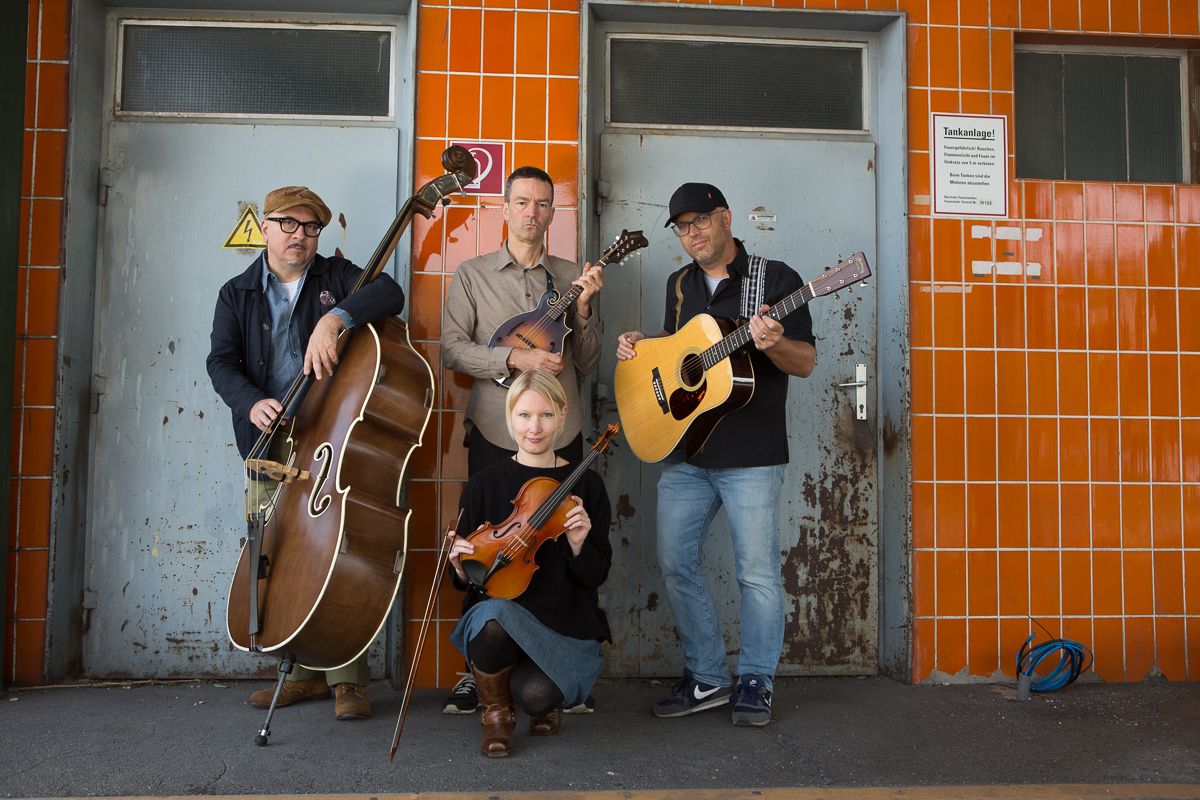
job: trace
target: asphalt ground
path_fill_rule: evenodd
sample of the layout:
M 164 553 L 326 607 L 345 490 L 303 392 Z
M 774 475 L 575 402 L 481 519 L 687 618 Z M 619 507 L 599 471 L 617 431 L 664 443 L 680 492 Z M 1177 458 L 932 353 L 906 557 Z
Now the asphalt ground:
M 1079 797 L 1200 798 L 1200 684 L 1162 683 L 1112 685 L 1081 683 L 1021 702 L 1013 687 L 998 685 L 909 686 L 885 679 L 809 678 L 777 680 L 774 722 L 762 729 L 734 728 L 724 708 L 670 721 L 654 718 L 648 708 L 671 688 L 667 681 L 603 681 L 596 687 L 597 713 L 566 716 L 559 736 L 531 739 L 520 716 L 513 755 L 503 760 L 479 756 L 478 718 L 441 714 L 444 690 L 416 691 L 396 758 L 389 762 L 388 751 L 401 697 L 384 683 L 371 684 L 374 717 L 357 721 L 335 721 L 332 700 L 303 703 L 277 711 L 268 747 L 253 744 L 265 713 L 243 703 L 251 690 L 266 684 L 230 682 L 124 683 L 13 689 L 0 698 L 0 795 L 8 797 L 356 795 L 435 798 L 692 798 L 799 798 L 1046 798 Z

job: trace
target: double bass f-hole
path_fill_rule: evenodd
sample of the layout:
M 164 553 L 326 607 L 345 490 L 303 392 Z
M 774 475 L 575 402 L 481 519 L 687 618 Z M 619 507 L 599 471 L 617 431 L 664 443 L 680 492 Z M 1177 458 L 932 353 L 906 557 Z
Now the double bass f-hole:
M 308 506 L 309 514 L 314 518 L 320 516 L 330 505 L 332 501 L 331 494 L 327 493 L 323 496 L 320 496 L 328 478 L 332 462 L 333 450 L 332 446 L 327 442 L 320 445 L 314 453 L 314 459 L 320 464 L 310 495 Z

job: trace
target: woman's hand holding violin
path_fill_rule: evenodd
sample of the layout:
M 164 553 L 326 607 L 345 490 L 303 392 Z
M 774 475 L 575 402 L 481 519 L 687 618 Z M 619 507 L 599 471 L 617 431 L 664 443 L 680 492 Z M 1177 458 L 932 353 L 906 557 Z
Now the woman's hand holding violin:
M 568 511 L 566 517 L 567 526 L 566 535 L 573 554 L 578 555 L 587 536 L 591 529 L 591 520 L 584 507 L 581 498 L 575 495 L 571 495 L 571 499 L 575 501 L 577 505 Z

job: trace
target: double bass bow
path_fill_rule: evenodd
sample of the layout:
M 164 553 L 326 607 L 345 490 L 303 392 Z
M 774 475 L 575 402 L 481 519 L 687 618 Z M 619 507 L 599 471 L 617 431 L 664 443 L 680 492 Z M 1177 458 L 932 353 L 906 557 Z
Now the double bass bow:
M 246 461 L 244 474 L 257 473 L 279 481 L 278 487 L 259 507 L 251 508 L 247 490 L 247 537 L 231 581 L 227 614 L 227 635 L 239 650 L 277 655 L 281 661 L 274 699 L 256 743 L 266 745 L 270 722 L 284 678 L 294 663 L 324 671 L 352 663 L 374 640 L 393 605 L 405 564 L 410 510 L 400 506 L 406 468 L 412 452 L 421 444 L 434 401 L 434 377 L 426 360 L 412 347 L 406 324 L 391 317 L 340 334 L 338 368 L 322 381 L 300 373 L 282 399 L 284 411 L 259 438 Z M 443 153 L 442 164 L 449 172 L 427 183 L 403 205 L 354 287 L 355 292 L 380 275 L 415 213 L 427 217 L 475 178 L 476 164 L 467 149 L 454 145 Z

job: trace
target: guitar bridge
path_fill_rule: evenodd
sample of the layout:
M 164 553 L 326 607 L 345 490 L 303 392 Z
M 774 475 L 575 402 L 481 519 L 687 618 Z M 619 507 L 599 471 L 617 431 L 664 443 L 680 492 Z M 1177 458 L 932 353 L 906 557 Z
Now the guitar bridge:
M 659 369 L 656 366 L 652 371 L 652 388 L 656 399 L 661 409 L 663 414 L 668 414 L 670 411 L 665 393 L 661 376 Z

